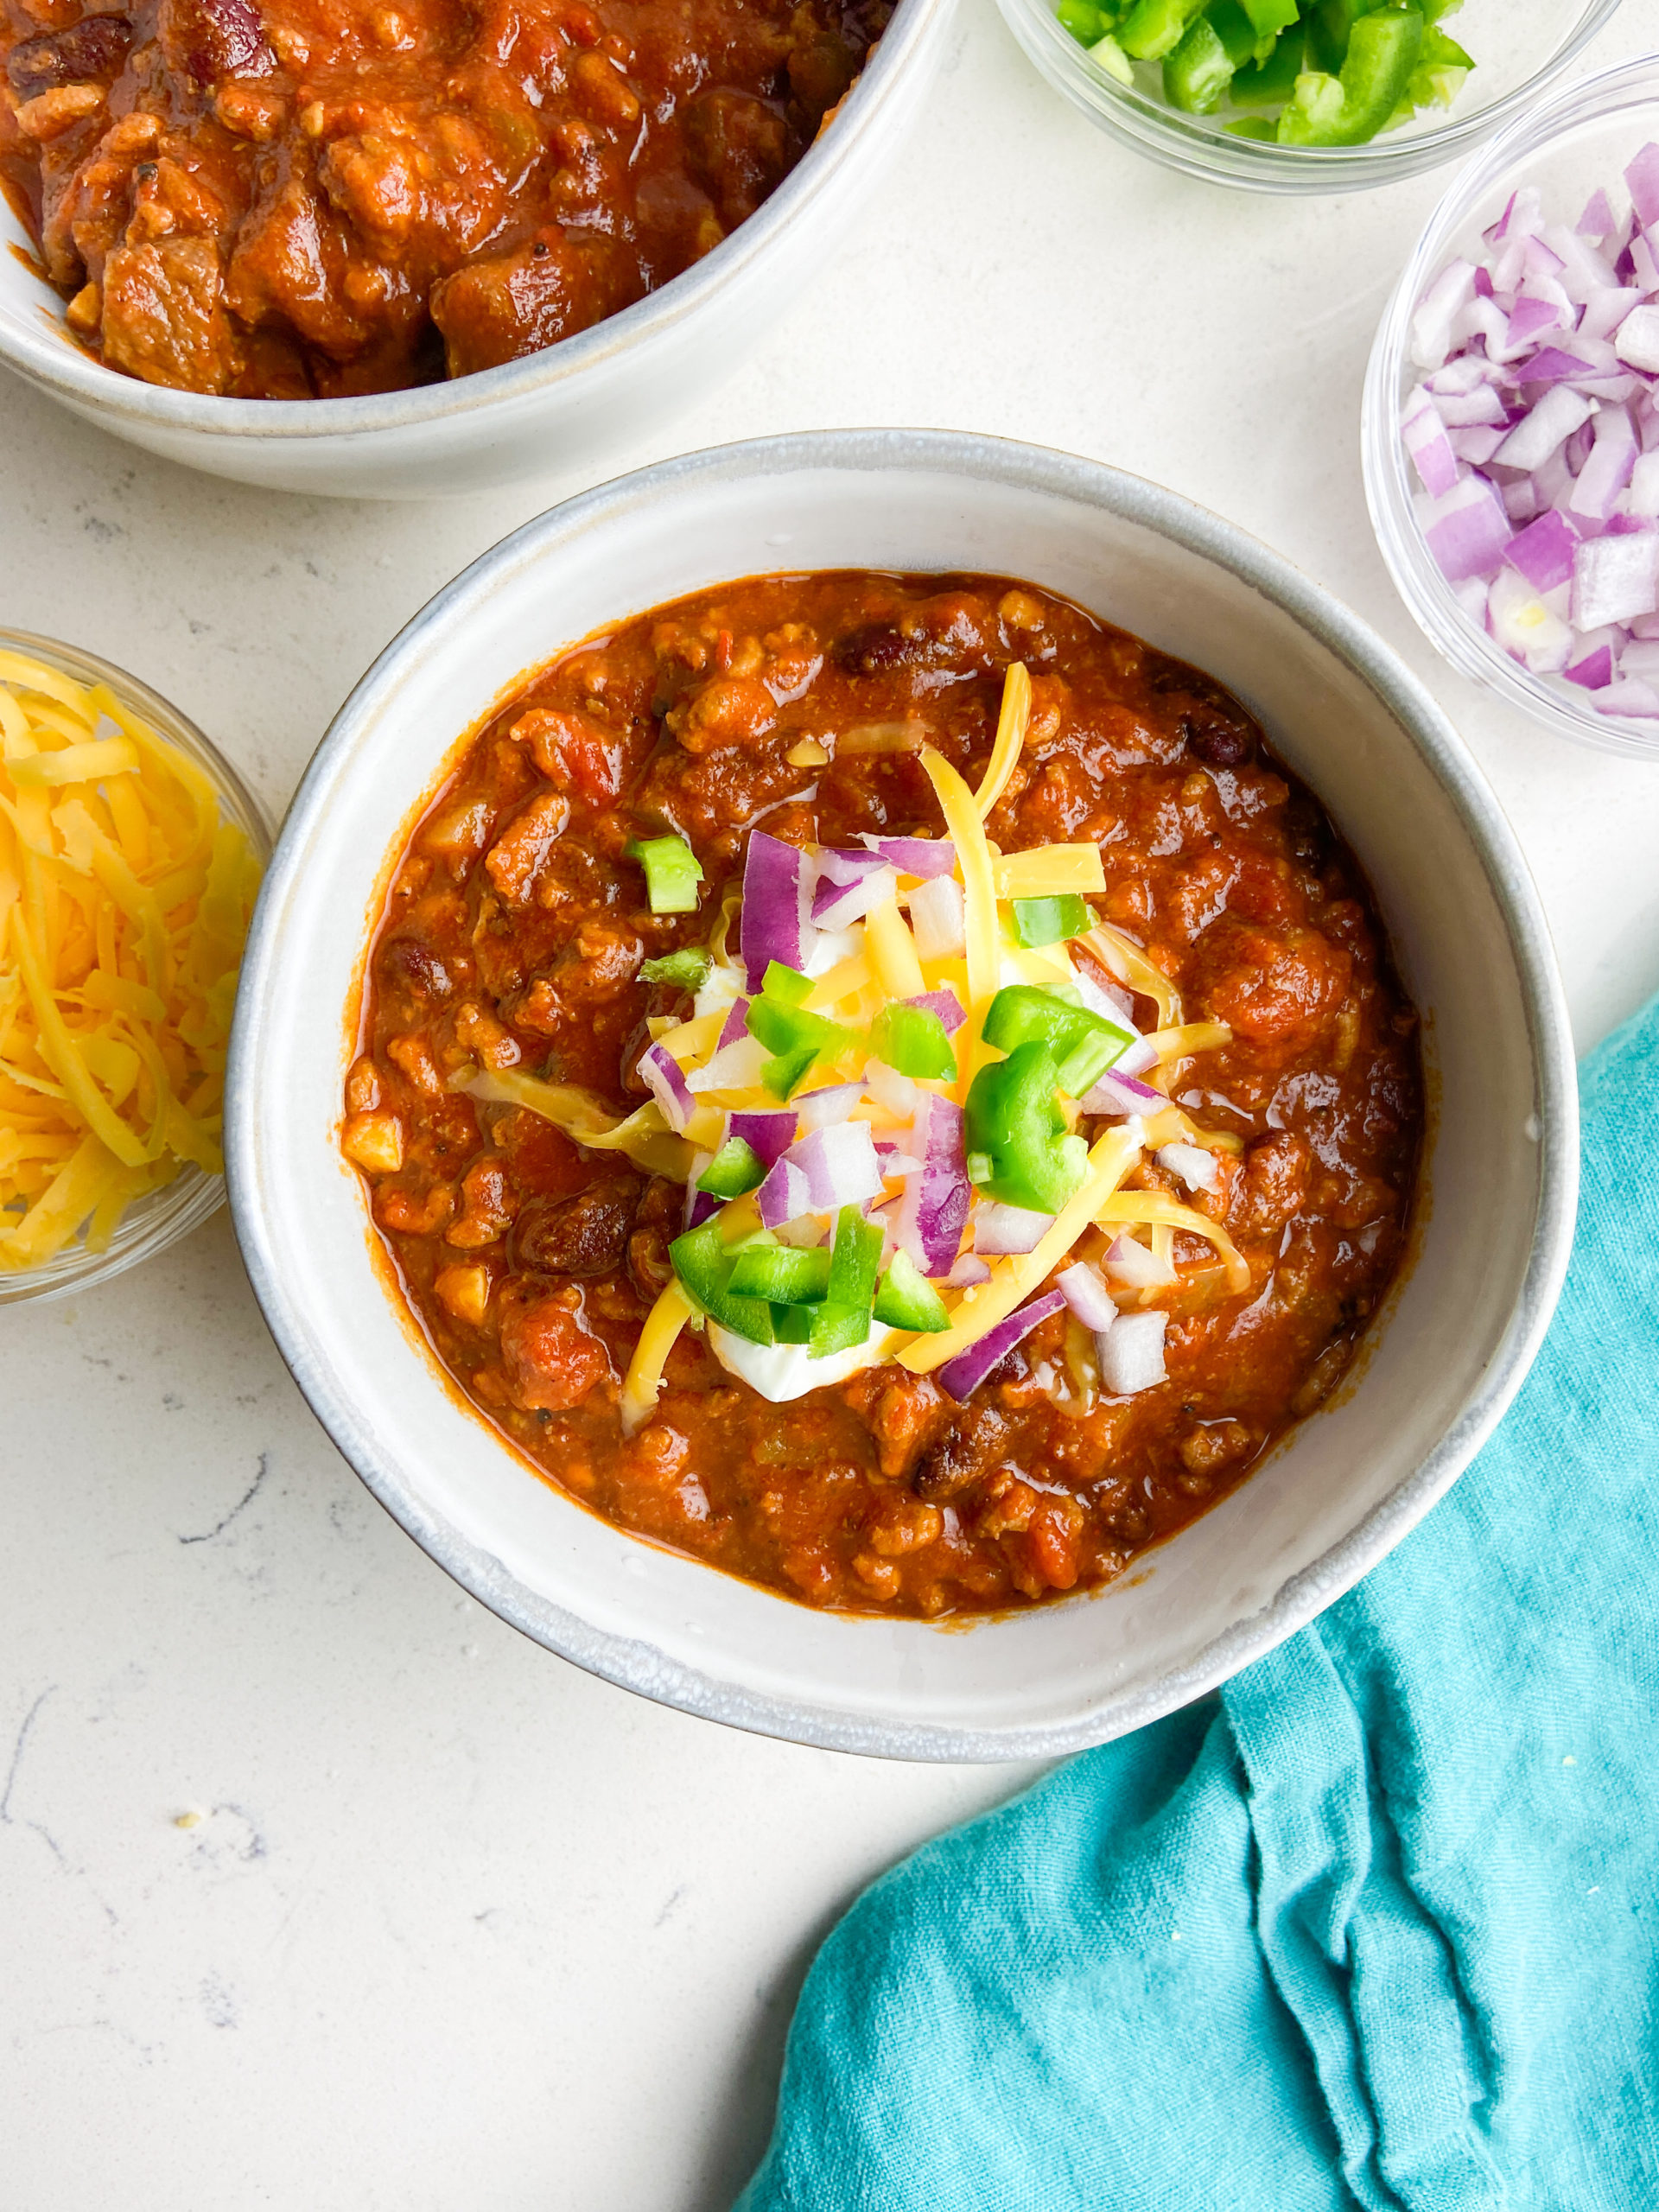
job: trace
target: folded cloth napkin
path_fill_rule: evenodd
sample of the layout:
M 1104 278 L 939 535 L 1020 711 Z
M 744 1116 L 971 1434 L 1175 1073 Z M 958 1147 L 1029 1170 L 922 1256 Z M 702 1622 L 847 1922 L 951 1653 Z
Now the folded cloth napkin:
M 1584 1195 L 1570 1279 L 1544 1349 L 1504 1424 L 1448 1497 L 1365 1580 L 1303 1632 L 1200 1703 L 1061 1767 L 1015 1802 L 928 1846 L 874 1885 L 830 1936 L 811 1970 L 790 2037 L 775 2136 L 740 2212 L 1312 2212 L 1357 2206 L 1414 2212 L 1635 2212 L 1659 2198 L 1659 1001 L 1600 1049 L 1584 1068 Z

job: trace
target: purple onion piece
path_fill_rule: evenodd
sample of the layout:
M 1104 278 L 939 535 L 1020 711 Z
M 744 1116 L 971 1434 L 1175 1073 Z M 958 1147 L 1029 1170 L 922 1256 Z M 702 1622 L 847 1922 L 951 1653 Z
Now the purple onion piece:
M 821 1088 L 798 1095 L 792 1103 L 804 1132 L 843 1121 L 863 1093 L 864 1086 L 861 1082 L 851 1082 Z
M 797 1118 L 793 1110 L 733 1111 L 728 1118 L 727 1136 L 739 1139 L 747 1144 L 763 1166 L 770 1169 L 795 1140 Z
M 759 1188 L 758 1199 L 763 1225 L 774 1230 L 806 1213 L 833 1212 L 848 1205 L 862 1205 L 883 1195 L 883 1180 L 868 1122 L 844 1122 L 834 1127 L 810 1130 L 779 1158 Z
M 1079 1103 L 1085 1113 L 1104 1116 L 1131 1116 L 1160 1110 L 1167 1102 L 1163 1095 L 1147 1084 L 1115 1069 L 1103 1075 Z
M 946 987 L 940 989 L 920 995 L 901 1002 L 909 1006 L 931 1011 L 938 1017 L 948 1035 L 954 1034 L 966 1021 L 966 1013 L 953 990 Z
M 972 1216 L 975 1253 L 983 1255 L 997 1256 L 1029 1254 L 1053 1224 L 1054 1216 L 983 1198 L 976 1206 Z
M 739 996 L 729 1010 L 716 1040 L 716 1052 L 747 1035 L 747 1015 L 750 1002 L 747 997 Z
M 949 1275 L 957 1260 L 973 1198 L 965 1171 L 963 1109 L 953 1101 L 925 1092 L 913 1120 L 912 1149 L 923 1159 L 920 1172 L 908 1176 L 893 1219 L 893 1235 L 924 1274 L 936 1279 Z
M 758 830 L 751 833 L 744 876 L 740 920 L 740 945 L 751 992 L 760 990 L 768 964 L 774 960 L 798 970 L 804 968 L 811 925 L 808 918 L 811 871 L 804 852 Z
M 986 1332 L 982 1338 L 936 1370 L 938 1382 L 958 1403 L 965 1401 L 999 1363 L 1042 1322 L 1065 1307 L 1066 1300 L 1058 1288 L 1033 1300 Z
M 1070 1309 L 1082 1325 L 1094 1333 L 1109 1330 L 1117 1318 L 1117 1309 L 1112 1296 L 1095 1268 L 1081 1260 L 1070 1265 L 1056 1277 L 1056 1287 L 1062 1293 Z
M 1573 554 L 1582 533 L 1570 517 L 1553 508 L 1541 514 L 1513 538 L 1503 556 L 1538 592 L 1547 591 L 1571 580 Z
M 957 865 L 956 848 L 950 841 L 912 837 L 885 837 L 861 832 L 863 842 L 886 863 L 914 878 L 929 879 L 952 874 Z
M 652 1043 L 639 1058 L 637 1070 L 653 1094 L 672 1130 L 683 1134 L 697 1103 L 687 1084 L 683 1072 L 677 1063 L 660 1044 Z

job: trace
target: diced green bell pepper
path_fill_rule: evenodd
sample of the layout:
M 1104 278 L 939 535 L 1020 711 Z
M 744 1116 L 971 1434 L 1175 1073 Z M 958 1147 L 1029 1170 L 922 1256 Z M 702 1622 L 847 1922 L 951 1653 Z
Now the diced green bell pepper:
M 958 1071 L 956 1056 L 941 1018 L 931 1008 L 895 1002 L 886 1007 L 871 1027 L 871 1047 L 875 1057 L 901 1075 L 914 1079 L 956 1080 Z
M 1079 43 L 1086 47 L 1098 40 L 1107 28 L 1106 20 L 1095 0 L 1060 0 L 1056 13 L 1058 21 Z
M 767 997 L 791 1007 L 798 1007 L 810 993 L 813 979 L 785 963 L 774 960 L 769 962 L 762 980 L 762 992 Z
M 699 1191 L 728 1201 L 757 1187 L 766 1176 L 766 1168 L 750 1146 L 741 1138 L 726 1139 L 696 1183 Z
M 1015 940 L 1021 947 L 1034 949 L 1064 941 L 1084 933 L 1093 925 L 1093 917 L 1084 898 L 1076 893 L 1043 898 L 1012 900 L 1011 905 Z M 1165 64 L 1166 90 L 1171 63 Z
M 1232 67 L 1236 70 L 1254 63 L 1258 35 L 1239 0 L 1211 0 L 1205 14 L 1220 41 Z
M 1236 105 L 1252 107 L 1280 106 L 1293 95 L 1296 80 L 1306 67 L 1306 38 L 1300 23 L 1279 37 L 1266 59 L 1249 67 L 1238 70 L 1233 78 L 1230 97 Z M 1266 135 L 1270 137 L 1275 135 L 1269 126 Z
M 698 887 L 702 880 L 702 870 L 688 842 L 678 836 L 666 836 L 654 839 L 629 841 L 626 848 L 626 856 L 639 862 L 645 871 L 651 912 L 660 914 L 695 911 L 698 904 Z
M 1186 113 L 1208 114 L 1218 108 L 1225 98 L 1234 73 L 1234 67 L 1208 16 L 1199 16 L 1190 24 L 1177 48 L 1164 60 L 1162 72 L 1163 93 L 1171 106 Z M 1020 904 L 1046 905 L 1058 902 L 1034 901 Z
M 796 971 L 772 963 L 761 994 L 750 1001 L 745 1018 L 748 1031 L 774 1057 L 762 1071 L 762 1082 L 772 1095 L 785 1100 L 820 1058 L 833 1058 L 855 1040 L 853 1032 L 777 995 L 770 988 L 774 973 L 785 981 L 784 988 L 793 990 L 795 980 L 810 985 L 807 978 L 797 978 Z
M 824 1358 L 867 1342 L 872 1323 L 869 1306 L 846 1306 L 827 1302 L 813 1309 L 808 1339 L 810 1358 Z
M 764 1346 L 775 1339 L 770 1308 L 764 1300 L 732 1294 L 729 1286 L 735 1257 L 725 1244 L 715 1219 L 675 1239 L 670 1246 L 670 1257 L 678 1279 L 696 1303 L 711 1319 L 737 1334 Z
M 964 1109 L 969 1175 L 990 1198 L 1032 1211 L 1053 1214 L 1078 1187 L 1086 1172 L 1087 1147 L 1081 1137 L 1069 1135 L 1058 1096 L 1059 1083 L 1054 1056 L 1047 1043 L 1033 1037 L 1018 1045 L 1005 1060 L 987 1065 L 974 1078 Z
M 828 1302 L 849 1307 L 861 1306 L 868 1313 L 873 1300 L 884 1239 L 881 1227 L 867 1220 L 855 1205 L 842 1207 L 838 1213 L 825 1294 Z
M 1276 124 L 1262 117 L 1245 117 L 1228 122 L 1224 127 L 1227 134 L 1258 143 L 1278 143 Z
M 828 1292 L 831 1255 L 826 1249 L 801 1249 L 757 1238 L 742 1245 L 736 1252 L 728 1287 L 734 1294 L 761 1298 L 776 1304 L 821 1303 Z
M 712 956 L 705 947 L 685 947 L 671 954 L 643 962 L 639 974 L 642 982 L 674 985 L 692 993 L 701 988 L 712 968 Z
M 818 1308 L 808 1306 L 773 1305 L 771 1311 L 775 1339 L 779 1344 L 810 1345 L 814 1320 Z
M 987 1043 L 1007 1053 L 1032 1039 L 1046 1042 L 1055 1058 L 1058 1085 L 1073 1097 L 1082 1097 L 1134 1041 L 1131 1033 L 1088 1009 L 1035 986 L 1014 985 L 999 990 L 988 1009 L 982 1033 Z
M 1259 41 L 1273 39 L 1300 22 L 1300 0 L 1241 0 L 1243 10 L 1250 22 Z
M 913 1332 L 932 1333 L 943 1331 L 950 1325 L 950 1315 L 942 1298 L 903 1249 L 896 1251 L 876 1290 L 874 1310 L 874 1320 L 886 1325 Z
M 1188 23 L 1198 12 L 1203 0 L 1137 0 L 1116 35 L 1122 50 L 1133 59 L 1160 61 L 1179 44 Z
M 1293 97 L 1279 118 L 1279 143 L 1311 148 L 1352 145 L 1368 142 L 1390 120 L 1408 89 L 1425 26 L 1420 10 L 1389 8 L 1359 16 L 1353 23 L 1339 77 L 1307 72 L 1297 79 Z
M 1109 30 L 1104 38 L 1097 38 L 1089 50 L 1089 60 L 1097 61 L 1109 77 L 1116 77 L 1120 85 L 1132 85 L 1135 81 L 1135 65 Z

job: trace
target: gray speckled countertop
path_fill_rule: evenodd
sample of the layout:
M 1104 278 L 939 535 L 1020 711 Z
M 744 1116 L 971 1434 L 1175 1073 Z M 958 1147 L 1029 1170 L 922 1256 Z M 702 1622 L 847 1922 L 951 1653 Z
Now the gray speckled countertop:
M 878 1765 L 736 1736 L 610 1690 L 531 1646 L 463 1597 L 384 1516 L 316 1428 L 270 1347 L 223 1217 L 159 1261 L 82 1300 L 0 1316 L 8 1398 L 0 1452 L 0 2202 L 8 2212 L 251 2212 L 719 2211 L 760 2152 L 794 1992 L 816 1941 L 857 1887 L 917 1841 L 1017 1788 L 1023 1771 Z M 1483 699 L 1432 657 L 1393 594 L 1363 515 L 1356 428 L 1363 362 L 1390 283 L 1440 186 L 1433 176 L 1349 200 L 1258 200 L 1168 176 L 1097 136 L 1032 75 L 986 0 L 968 0 L 916 142 L 816 289 L 713 402 L 613 466 L 746 435 L 833 423 L 906 423 L 982 429 L 1090 453 L 1166 482 L 1256 531 L 1360 610 L 1425 676 L 1486 766 L 1539 875 L 1586 1046 L 1659 985 L 1659 772 L 1564 747 Z M 334 709 L 383 641 L 466 561 L 576 480 L 446 506 L 333 505 L 248 493 L 151 461 L 0 381 L 0 620 L 81 642 L 145 677 L 203 724 L 278 810 Z M 1586 67 L 1659 45 L 1659 0 L 1630 0 Z

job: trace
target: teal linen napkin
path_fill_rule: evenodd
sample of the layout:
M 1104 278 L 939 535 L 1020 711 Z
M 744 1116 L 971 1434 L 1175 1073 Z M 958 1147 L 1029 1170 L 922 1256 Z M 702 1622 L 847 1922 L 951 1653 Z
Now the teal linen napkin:
M 1017 1801 L 928 1846 L 874 1885 L 831 1935 L 812 1967 L 790 2037 L 775 2136 L 740 2212 L 1631 2212 L 1659 2203 L 1659 1001 L 1603 1046 L 1584 1068 L 1584 1190 L 1572 1272 L 1546 1345 L 1505 1423 L 1452 1493 L 1380 1567 L 1312 1626 L 1200 1703 L 1059 1769 Z

